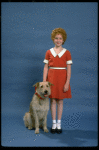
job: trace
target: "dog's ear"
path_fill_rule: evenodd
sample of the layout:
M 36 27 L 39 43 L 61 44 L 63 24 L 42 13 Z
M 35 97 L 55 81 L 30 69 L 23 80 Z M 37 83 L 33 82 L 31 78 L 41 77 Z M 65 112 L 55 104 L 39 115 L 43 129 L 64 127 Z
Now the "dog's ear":
M 39 82 L 37 82 L 37 83 L 32 86 L 34 87 L 39 87 Z
M 50 82 L 48 82 L 49 86 L 53 86 L 51 85 L 55 86 Z

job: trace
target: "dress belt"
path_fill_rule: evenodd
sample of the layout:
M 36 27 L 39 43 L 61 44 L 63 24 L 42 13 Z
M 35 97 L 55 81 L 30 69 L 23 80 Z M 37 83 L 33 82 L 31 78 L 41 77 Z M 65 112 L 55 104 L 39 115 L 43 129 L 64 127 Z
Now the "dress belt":
M 66 67 L 49 67 L 49 69 L 66 69 Z

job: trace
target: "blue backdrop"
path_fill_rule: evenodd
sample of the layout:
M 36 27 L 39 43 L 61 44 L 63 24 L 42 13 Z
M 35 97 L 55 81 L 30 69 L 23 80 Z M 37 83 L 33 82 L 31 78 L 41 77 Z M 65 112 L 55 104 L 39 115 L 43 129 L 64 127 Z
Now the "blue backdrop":
M 26 3 L 18 2 L 1 2 L 1 52 L 2 82 L 2 86 L 1 93 L 2 91 L 1 108 L 1 141 L 2 146 L 97 146 L 97 75 L 97 34 L 98 18 L 97 20 L 98 3 L 90 2 L 84 2 L 76 3 L 78 2 L 52 3 L 42 3 L 30 2 Z M 34 93 L 34 88 L 31 86 L 37 82 L 42 81 L 43 77 L 43 66 L 44 68 L 43 60 L 45 56 L 46 51 L 54 46 L 54 45 L 51 39 L 51 33 L 53 29 L 60 27 L 65 29 L 67 33 L 67 40 L 63 46 L 71 52 L 73 62 L 72 69 L 71 81 L 72 99 L 64 99 L 64 107 L 62 119 L 62 123 L 63 133 L 59 135 L 56 134 L 54 135 L 50 133 L 44 133 L 41 129 L 39 134 L 35 136 L 34 130 L 29 130 L 24 126 L 23 119 L 25 112 L 29 110 L 29 105 L 31 100 Z M 49 109 L 48 118 L 48 127 L 50 130 L 52 122 L 50 110 Z

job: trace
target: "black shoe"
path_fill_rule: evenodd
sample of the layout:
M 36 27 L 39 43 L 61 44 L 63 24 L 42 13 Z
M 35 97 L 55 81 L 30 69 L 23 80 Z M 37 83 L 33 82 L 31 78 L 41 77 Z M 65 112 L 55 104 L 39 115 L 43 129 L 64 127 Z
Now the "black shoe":
M 57 129 L 52 129 L 51 127 L 51 133 L 54 134 L 55 134 Z
M 62 129 L 57 129 L 57 133 L 59 134 L 62 133 Z

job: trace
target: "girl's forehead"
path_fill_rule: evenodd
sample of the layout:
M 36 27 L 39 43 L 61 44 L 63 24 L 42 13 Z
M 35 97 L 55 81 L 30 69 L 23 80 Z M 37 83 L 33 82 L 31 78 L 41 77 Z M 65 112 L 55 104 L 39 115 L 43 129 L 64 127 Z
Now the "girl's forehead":
M 62 39 L 62 35 L 60 34 L 58 34 L 54 37 L 59 37 L 60 38 L 61 37 Z

